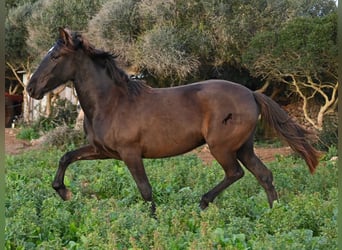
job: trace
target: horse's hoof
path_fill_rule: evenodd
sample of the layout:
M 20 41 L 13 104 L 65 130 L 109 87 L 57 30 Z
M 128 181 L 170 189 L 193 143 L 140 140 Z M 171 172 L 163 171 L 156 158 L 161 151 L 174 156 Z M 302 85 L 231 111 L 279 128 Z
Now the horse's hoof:
M 72 192 L 67 189 L 66 191 L 65 200 L 70 200 L 72 197 Z
M 64 201 L 67 201 L 71 199 L 72 197 L 72 192 L 69 190 L 65 188 L 64 189 L 60 189 L 57 191 L 58 193 Z
M 201 200 L 200 204 L 199 205 L 199 206 L 201 210 L 205 210 L 208 206 L 209 204 L 205 201 Z

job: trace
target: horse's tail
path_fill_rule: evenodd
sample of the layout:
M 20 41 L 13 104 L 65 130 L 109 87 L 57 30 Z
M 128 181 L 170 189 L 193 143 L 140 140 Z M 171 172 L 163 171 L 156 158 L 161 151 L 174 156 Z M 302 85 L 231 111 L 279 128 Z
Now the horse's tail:
M 302 127 L 292 120 L 288 114 L 275 102 L 270 98 L 263 94 L 257 92 L 253 92 L 256 101 L 260 107 L 261 116 L 262 120 L 266 122 L 266 124 L 275 129 L 278 135 L 286 141 L 293 150 L 301 155 L 305 160 L 308 166 L 311 173 L 315 173 L 314 172 L 319 162 L 319 153 L 308 141 L 308 137 L 311 133 Z

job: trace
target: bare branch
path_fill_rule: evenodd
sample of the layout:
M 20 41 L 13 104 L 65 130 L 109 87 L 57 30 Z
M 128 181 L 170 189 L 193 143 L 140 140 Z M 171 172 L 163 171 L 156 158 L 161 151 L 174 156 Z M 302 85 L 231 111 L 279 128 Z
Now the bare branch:
M 11 70 L 14 75 L 16 79 L 22 86 L 23 87 L 25 88 L 25 86 L 21 78 L 21 76 L 20 78 L 17 72 L 18 68 L 17 70 L 11 63 L 7 61 L 6 64 Z
M 263 93 L 264 93 L 269 86 L 270 84 L 270 82 L 271 81 L 267 80 L 266 81 L 261 88 L 257 89 L 256 92 Z

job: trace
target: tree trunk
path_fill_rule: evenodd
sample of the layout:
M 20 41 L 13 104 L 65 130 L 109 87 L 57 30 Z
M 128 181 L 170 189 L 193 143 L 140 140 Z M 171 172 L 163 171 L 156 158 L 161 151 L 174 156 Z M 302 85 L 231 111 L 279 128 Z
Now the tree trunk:
M 75 125 L 75 129 L 78 130 L 82 130 L 83 128 L 84 117 L 84 113 L 82 109 L 81 109 L 79 113 L 78 114 Z
M 23 119 L 25 123 L 29 123 L 31 121 L 30 114 L 31 112 L 28 99 L 28 95 L 25 89 L 23 91 L 23 104 L 22 102 Z
M 51 93 L 47 93 L 46 96 L 46 103 L 45 112 L 45 116 L 48 117 L 51 115 L 51 106 L 52 106 L 51 102 L 52 100 Z

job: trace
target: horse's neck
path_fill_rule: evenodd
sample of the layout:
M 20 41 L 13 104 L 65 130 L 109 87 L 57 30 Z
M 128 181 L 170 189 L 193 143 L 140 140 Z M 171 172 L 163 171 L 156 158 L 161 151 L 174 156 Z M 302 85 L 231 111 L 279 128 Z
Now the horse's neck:
M 109 78 L 104 70 L 100 71 L 93 66 L 85 68 L 80 67 L 79 73 L 75 80 L 75 87 L 80 104 L 85 114 L 90 121 L 98 111 L 109 105 L 114 108 L 116 101 L 121 97 L 121 92 L 115 84 Z

